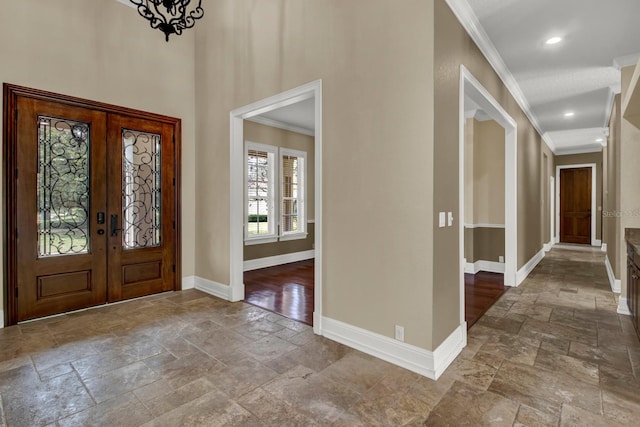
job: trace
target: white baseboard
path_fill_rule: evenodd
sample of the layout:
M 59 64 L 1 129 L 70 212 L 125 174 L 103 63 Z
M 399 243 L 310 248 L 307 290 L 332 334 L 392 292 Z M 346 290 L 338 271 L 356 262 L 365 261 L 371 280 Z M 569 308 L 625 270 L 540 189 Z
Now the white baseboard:
M 230 296 L 231 290 L 230 286 L 196 276 L 195 277 L 194 284 L 194 288 L 209 294 L 228 301 L 230 300 Z
M 4 328 L 4 312 L 1 308 L 0 311 L 0 328 Z
M 631 313 L 628 307 L 628 303 L 626 298 L 621 297 L 619 300 L 619 304 L 617 309 L 617 313 L 624 315 L 631 315 Z
M 605 264 L 607 273 L 612 291 L 619 294 L 621 291 L 621 281 L 618 279 L 616 279 L 609 259 L 607 254 L 607 256 L 605 256 Z
M 592 246 L 601 247 L 602 243 L 602 240 L 600 239 L 592 239 Z
M 527 262 L 521 269 L 517 271 L 516 276 L 516 286 L 519 286 L 528 276 L 544 257 L 546 252 L 542 249 Z
M 195 288 L 195 276 L 187 276 L 182 278 L 182 290 L 186 290 Z
M 607 251 L 607 243 L 603 243 L 601 246 L 601 251 L 606 253 Z
M 505 270 L 505 263 L 480 260 L 473 263 L 465 263 L 465 273 L 471 274 L 475 274 L 481 271 L 504 274 Z
M 275 256 L 267 257 L 244 261 L 243 266 L 243 271 L 248 271 L 280 265 L 295 262 L 311 259 L 315 258 L 315 250 L 305 251 Z
M 322 335 L 329 339 L 333 340 L 368 354 L 432 379 L 436 380 L 445 370 L 463 349 L 466 344 L 466 326 L 461 325 L 433 352 L 363 329 L 330 318 L 322 317 Z
M 554 242 L 544 243 L 543 249 L 545 252 L 549 252 L 552 248 L 554 244 L 552 243 Z

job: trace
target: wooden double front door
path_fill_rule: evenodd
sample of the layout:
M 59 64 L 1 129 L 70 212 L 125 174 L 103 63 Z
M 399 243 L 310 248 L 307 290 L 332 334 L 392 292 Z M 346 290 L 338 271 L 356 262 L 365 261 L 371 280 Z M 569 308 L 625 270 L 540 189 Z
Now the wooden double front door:
M 129 110 L 117 110 L 103 106 L 99 108 L 43 97 L 8 93 L 5 87 L 5 97 L 9 96 L 12 103 L 8 152 L 13 173 L 8 172 L 12 199 L 6 199 L 9 219 L 9 249 L 10 323 L 176 289 L 177 236 L 175 227 L 177 213 L 175 136 L 177 124 Z

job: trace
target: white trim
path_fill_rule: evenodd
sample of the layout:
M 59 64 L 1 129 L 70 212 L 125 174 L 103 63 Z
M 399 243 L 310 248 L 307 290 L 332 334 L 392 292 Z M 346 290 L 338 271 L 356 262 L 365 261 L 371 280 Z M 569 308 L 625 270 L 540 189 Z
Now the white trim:
M 202 277 L 195 276 L 195 289 L 199 290 L 206 293 L 225 300 L 230 301 L 232 292 L 231 288 L 228 286 L 217 282 L 202 278 Z
M 505 242 L 504 285 L 509 286 L 517 286 L 517 253 L 518 249 L 517 210 L 517 184 L 518 180 L 517 167 L 517 125 L 515 121 L 470 72 L 462 63 L 460 69 L 459 104 L 459 208 L 459 266 L 460 324 L 465 323 L 465 291 L 464 272 L 465 268 L 464 253 L 464 216 L 465 212 L 464 189 L 464 156 L 465 98 L 469 97 L 493 119 L 505 129 Z
M 637 64 L 640 59 L 640 52 L 616 58 L 614 58 L 613 62 L 613 66 L 619 70 L 623 68 Z
M 551 242 L 547 243 L 546 242 L 543 246 L 543 250 L 546 252 L 549 252 L 553 247 L 553 243 Z
M 550 240 L 549 245 L 553 246 L 555 242 L 555 237 L 556 233 L 555 229 L 556 225 L 555 218 L 555 177 L 550 175 L 549 179 L 550 179 L 549 183 L 550 187 L 549 191 L 550 217 Z
M 481 271 L 504 274 L 505 268 L 504 263 L 489 261 L 479 260 L 473 263 L 465 263 L 465 273 L 470 274 L 476 274 Z
M 4 324 L 4 312 L 1 308 L 0 310 L 0 329 L 5 327 Z
M 545 252 L 543 248 L 529 260 L 517 273 L 517 286 L 519 286 L 529 275 L 533 270 L 545 256 Z
M 327 338 L 409 370 L 434 380 L 438 378 L 458 355 L 466 345 L 466 325 L 461 325 L 453 331 L 447 339 L 433 352 L 351 325 L 326 317 L 322 319 L 323 329 L 323 335 Z
M 292 233 L 284 235 L 279 236 L 279 241 L 283 241 L 298 240 L 306 239 L 308 237 L 308 233 L 306 232 L 295 232 L 297 233 Z
M 570 169 L 591 167 L 592 171 L 592 181 L 591 185 L 592 189 L 591 193 L 591 246 L 598 246 L 596 236 L 596 214 L 597 216 L 596 203 L 597 169 L 595 163 L 586 163 L 584 164 L 560 165 L 556 166 L 556 224 L 558 224 L 556 232 L 556 241 L 560 241 L 560 185 L 561 187 L 560 172 L 563 169 Z
M 601 247 L 601 251 L 606 253 L 607 251 L 607 243 L 602 243 Z
M 301 127 L 289 124 L 276 120 L 260 116 L 248 118 L 249 121 L 266 126 L 273 127 L 292 132 L 302 134 L 309 136 L 314 136 L 315 134 L 314 130 Z
M 315 250 L 307 250 L 309 251 L 304 251 L 280 255 L 268 257 L 259 258 L 251 260 L 245 260 L 243 264 L 243 271 L 248 271 L 296 262 L 315 258 Z
M 529 103 L 516 80 L 508 68 L 484 29 L 480 23 L 475 13 L 466 0 L 446 0 L 446 2 L 466 31 L 478 47 L 518 104 L 531 123 L 547 144 L 551 151 L 555 153 L 555 145 L 550 137 L 544 133 L 537 118 L 531 110 Z
M 308 219 L 307 222 L 307 224 L 315 224 L 315 219 Z
M 278 242 L 278 237 L 276 236 L 270 236 L 268 237 L 261 237 L 245 238 L 244 243 L 245 246 L 257 245 L 261 244 L 276 243 Z M 246 231 L 246 226 L 245 229 Z
M 592 242 L 592 246 L 599 247 L 603 246 L 602 245 L 602 240 L 600 239 L 594 239 Z
M 243 155 L 244 149 L 243 120 L 252 118 L 267 112 L 308 99 L 313 98 L 315 103 L 315 132 L 314 136 L 315 174 L 315 252 L 314 283 L 314 332 L 319 335 L 322 331 L 323 261 L 322 251 L 323 245 L 322 221 L 323 217 L 323 189 L 322 160 L 323 156 L 322 123 L 322 80 L 317 80 L 306 84 L 236 109 L 230 112 L 230 287 L 230 301 L 238 301 L 244 299 L 243 269 L 243 208 L 244 192 L 243 186 L 244 178 Z
M 583 154 L 594 153 L 603 152 L 603 146 L 597 146 L 599 147 L 587 148 L 583 147 L 562 149 L 557 149 L 554 154 L 558 156 L 563 155 Z
M 620 297 L 618 306 L 617 311 L 618 314 L 626 315 L 630 316 L 632 314 L 631 313 L 628 307 L 628 302 L 627 298 Z
M 195 276 L 185 276 L 187 277 L 182 277 L 182 290 L 194 289 L 195 287 Z
M 607 273 L 612 291 L 615 293 L 620 294 L 621 292 L 621 280 L 615 278 L 615 275 L 612 268 L 608 255 L 606 255 L 605 258 L 605 264 Z
M 490 228 L 503 229 L 505 228 L 505 224 L 464 224 L 464 228 L 468 229 L 483 228 Z

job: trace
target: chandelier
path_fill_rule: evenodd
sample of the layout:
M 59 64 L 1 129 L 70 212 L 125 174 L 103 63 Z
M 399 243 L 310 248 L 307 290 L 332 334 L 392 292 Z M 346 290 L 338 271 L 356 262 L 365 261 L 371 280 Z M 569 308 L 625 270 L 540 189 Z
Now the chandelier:
M 164 32 L 167 43 L 171 34 L 181 35 L 183 30 L 191 28 L 195 25 L 195 20 L 202 18 L 204 11 L 201 6 L 202 0 L 130 0 L 137 8 L 139 14 L 150 22 L 150 26 Z

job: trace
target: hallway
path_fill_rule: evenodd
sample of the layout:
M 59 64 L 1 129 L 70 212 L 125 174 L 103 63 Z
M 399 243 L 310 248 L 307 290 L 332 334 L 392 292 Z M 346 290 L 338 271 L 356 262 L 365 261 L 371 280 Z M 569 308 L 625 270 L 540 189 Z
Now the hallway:
M 0 425 L 122 425 L 286 425 L 487 425 L 630 425 L 640 417 L 640 345 L 628 317 L 616 314 L 616 299 L 609 289 L 602 253 L 553 249 L 519 288 L 511 289 L 470 329 L 467 348 L 436 382 L 313 334 L 310 327 L 244 303 L 229 303 L 195 290 L 166 294 L 11 327 L 0 329 Z

